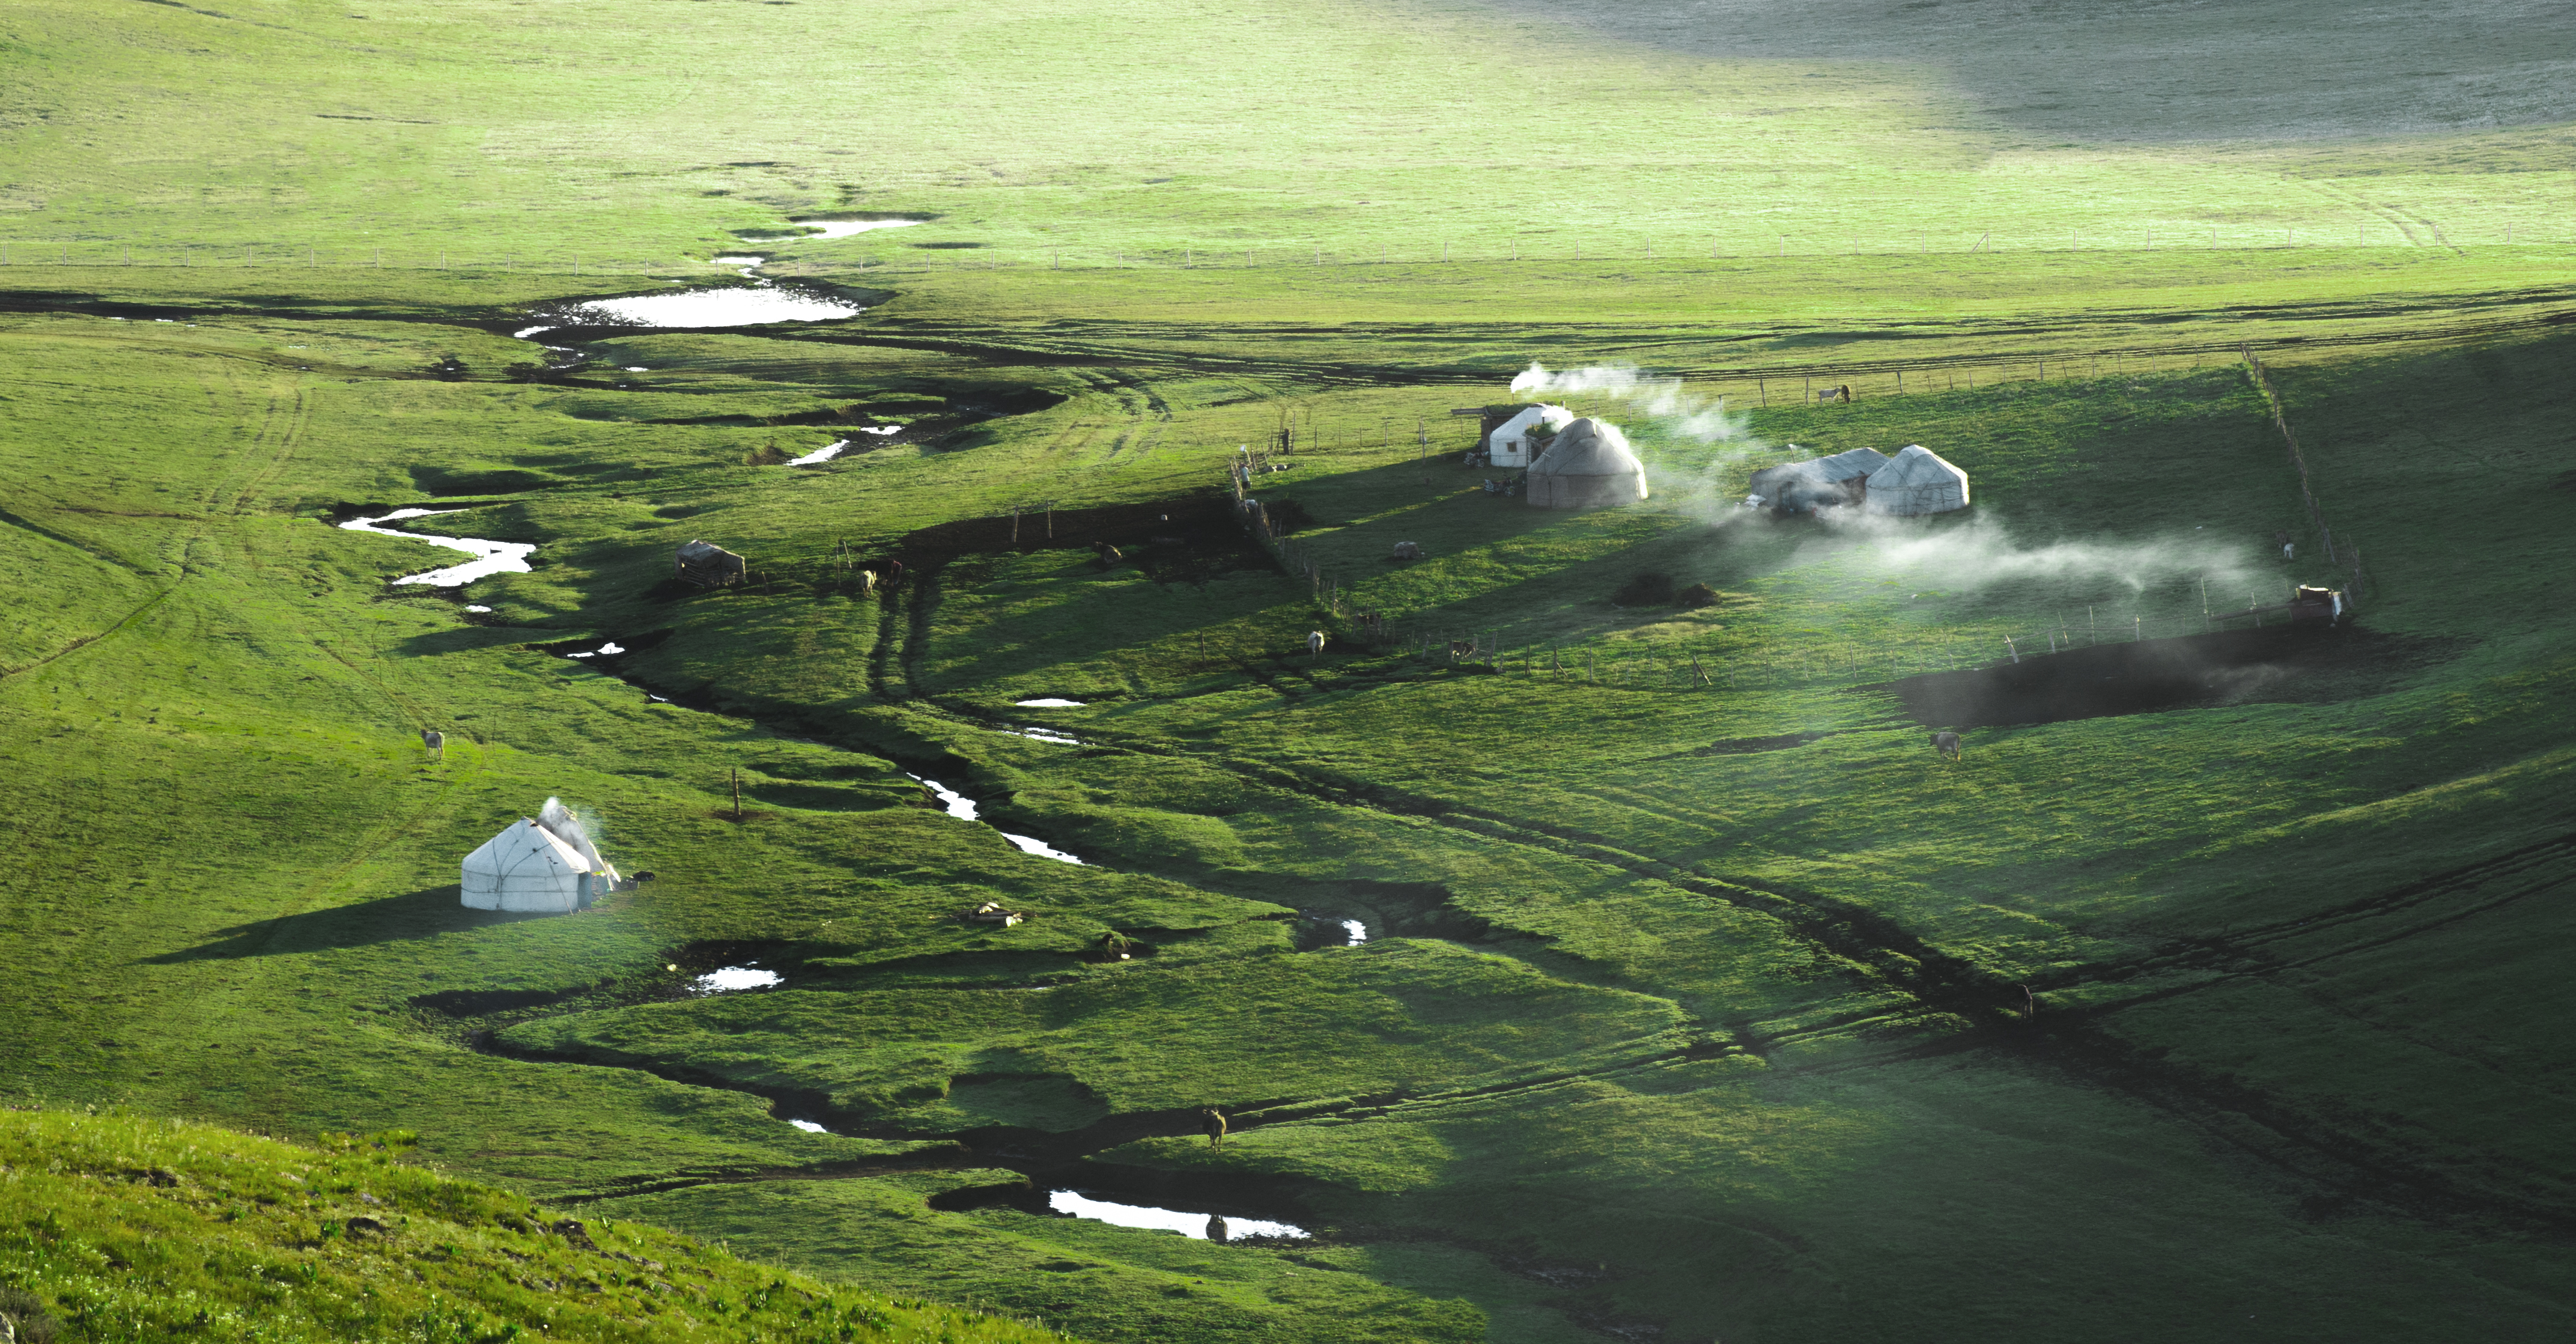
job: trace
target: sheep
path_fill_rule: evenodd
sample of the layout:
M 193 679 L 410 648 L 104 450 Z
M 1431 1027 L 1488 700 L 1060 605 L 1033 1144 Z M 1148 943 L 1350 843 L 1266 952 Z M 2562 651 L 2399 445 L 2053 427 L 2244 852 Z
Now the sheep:
M 1952 731 L 1943 731 L 1931 735 L 1931 743 L 1940 754 L 1954 761 L 1960 759 L 1961 751 L 1961 740 L 1958 734 Z

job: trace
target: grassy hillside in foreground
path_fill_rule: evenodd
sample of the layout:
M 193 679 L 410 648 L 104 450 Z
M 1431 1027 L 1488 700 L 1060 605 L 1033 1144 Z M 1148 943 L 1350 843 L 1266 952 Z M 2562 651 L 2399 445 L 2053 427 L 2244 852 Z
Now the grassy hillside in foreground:
M 818 1283 L 643 1224 L 568 1217 L 514 1194 L 399 1163 L 413 1136 L 325 1134 L 319 1149 L 214 1127 L 108 1113 L 15 1109 L 0 1116 L 0 1315 L 13 1318 L 18 1340 L 92 1341 L 207 1339 L 344 1344 L 471 1344 L 538 1338 L 600 1342 L 763 1339 L 800 1344 L 853 1344 L 857 1341 L 1034 1341 L 1066 1338 L 1035 1325 Z

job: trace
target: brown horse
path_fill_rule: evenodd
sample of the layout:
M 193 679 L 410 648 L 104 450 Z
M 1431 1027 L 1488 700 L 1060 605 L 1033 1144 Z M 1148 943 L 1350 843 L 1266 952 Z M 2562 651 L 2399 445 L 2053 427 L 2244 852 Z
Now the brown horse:
M 1931 735 L 1931 743 L 1940 754 L 1954 761 L 1960 759 L 1961 751 L 1961 741 L 1957 733 L 1950 731 L 1943 731 Z

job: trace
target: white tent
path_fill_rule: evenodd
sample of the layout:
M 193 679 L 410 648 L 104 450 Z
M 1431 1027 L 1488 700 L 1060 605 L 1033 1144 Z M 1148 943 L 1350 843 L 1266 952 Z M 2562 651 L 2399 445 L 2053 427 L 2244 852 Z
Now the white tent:
M 580 908 L 613 889 L 618 877 L 614 868 L 601 860 L 580 825 L 557 800 L 549 799 L 543 814 L 572 832 L 568 837 L 531 818 L 513 824 L 467 856 L 462 863 L 462 904 L 468 908 L 514 912 L 566 913 Z
M 1869 512 L 1905 516 L 1939 513 L 1965 508 L 1971 500 L 1967 473 L 1920 445 L 1910 445 L 1867 478 L 1864 506 Z
M 1789 463 L 1755 472 L 1751 479 L 1748 506 L 1769 506 L 1788 512 L 1808 512 L 1821 505 L 1844 505 L 1861 499 L 1869 479 L 1892 460 L 1864 446 L 1823 458 Z
M 1587 417 L 1572 421 L 1560 432 L 1529 469 L 1526 482 L 1528 503 L 1535 507 L 1583 509 L 1623 506 L 1649 497 L 1644 467 L 1616 426 Z
M 1491 465 L 1497 467 L 1523 467 L 1529 465 L 1531 440 L 1533 432 L 1559 430 L 1574 420 L 1573 414 L 1564 407 L 1544 404 L 1535 404 L 1524 407 L 1488 434 L 1485 443 Z

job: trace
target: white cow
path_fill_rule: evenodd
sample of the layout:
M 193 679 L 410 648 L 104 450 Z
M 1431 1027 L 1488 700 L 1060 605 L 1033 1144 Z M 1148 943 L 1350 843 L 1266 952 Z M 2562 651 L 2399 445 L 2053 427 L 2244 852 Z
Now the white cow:
M 1326 643 L 1327 637 L 1323 632 L 1315 631 L 1309 633 L 1306 642 L 1310 657 L 1319 658 L 1321 651 Z

